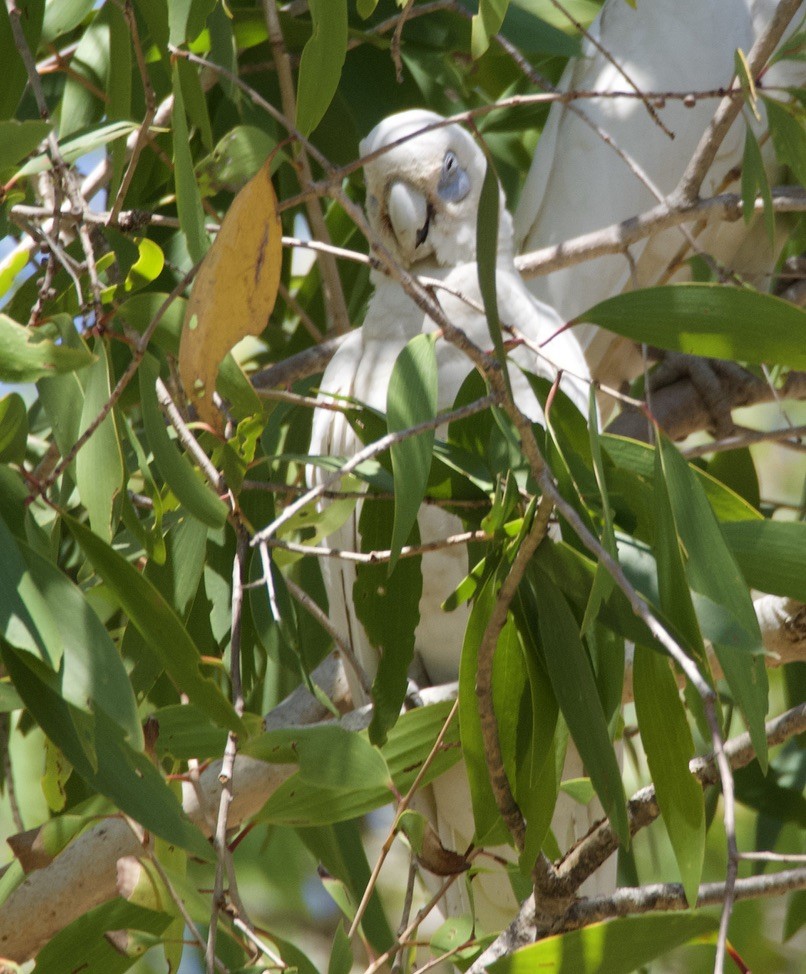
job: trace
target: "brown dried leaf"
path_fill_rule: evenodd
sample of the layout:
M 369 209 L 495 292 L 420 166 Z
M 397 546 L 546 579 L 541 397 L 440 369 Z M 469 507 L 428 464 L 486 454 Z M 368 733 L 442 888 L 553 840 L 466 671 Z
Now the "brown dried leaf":
M 281 229 L 276 196 L 272 185 L 268 160 L 236 196 L 196 277 L 187 307 L 179 354 L 179 369 L 184 391 L 202 419 L 219 431 L 222 427 L 221 415 L 212 402 L 219 365 L 226 354 L 239 340 L 248 335 L 259 335 L 265 328 L 276 299 L 281 269 Z
M 470 864 L 464 856 L 457 852 L 446 848 L 442 843 L 436 831 L 427 821 L 423 836 L 422 846 L 417 855 L 417 860 L 421 866 L 436 875 L 444 877 L 459 874 L 469 869 Z
M 7 842 L 26 875 L 38 869 L 44 868 L 52 862 L 54 857 L 44 846 L 41 827 L 37 827 L 8 837 Z

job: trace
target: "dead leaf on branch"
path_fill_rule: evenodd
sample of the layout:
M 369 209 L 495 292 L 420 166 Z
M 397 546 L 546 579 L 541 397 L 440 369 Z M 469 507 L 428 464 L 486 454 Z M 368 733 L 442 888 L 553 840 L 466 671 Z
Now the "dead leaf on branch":
M 221 415 L 212 402 L 219 365 L 228 351 L 243 337 L 262 334 L 275 303 L 280 279 L 282 236 L 277 200 L 270 176 L 269 159 L 236 196 L 196 277 L 187 306 L 179 353 L 180 376 L 186 394 L 202 419 L 220 432 L 222 428 Z

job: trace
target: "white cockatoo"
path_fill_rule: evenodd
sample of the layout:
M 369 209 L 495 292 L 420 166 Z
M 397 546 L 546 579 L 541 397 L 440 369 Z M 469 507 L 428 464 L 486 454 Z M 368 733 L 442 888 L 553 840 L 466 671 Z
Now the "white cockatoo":
M 583 113 L 636 164 L 663 198 L 675 189 L 714 113 L 717 102 L 712 98 L 699 99 L 689 106 L 677 98 L 655 103 L 658 115 L 674 138 L 665 133 L 638 98 L 595 98 L 553 105 L 536 149 L 515 216 L 516 241 L 522 253 L 559 243 L 643 213 L 659 202 L 651 190 L 579 114 Z M 610 57 L 583 39 L 581 56 L 570 61 L 558 85 L 560 91 L 629 91 L 634 83 L 641 92 L 698 92 L 727 87 L 734 75 L 736 49 L 747 54 L 774 14 L 778 0 L 646 0 L 635 5 L 625 0 L 607 0 L 589 31 Z M 694 252 L 678 227 L 657 233 L 630 247 L 630 260 L 624 255 L 604 256 L 527 281 L 528 289 L 567 320 L 623 290 L 686 278 L 689 268 L 679 263 Z M 776 259 L 759 216 L 748 227 L 743 220 L 728 222 L 715 217 L 702 227 L 688 224 L 699 250 L 763 289 Z M 590 324 L 574 328 L 595 378 L 616 387 L 640 373 L 642 359 L 636 346 Z M 723 192 L 737 192 L 749 111 L 744 111 L 732 125 L 700 190 L 703 198 Z M 776 62 L 765 74 L 764 87 L 804 82 L 806 64 L 797 60 Z M 762 146 L 767 163 L 773 163 L 770 141 Z M 752 124 L 760 135 L 766 127 L 764 121 Z
M 400 263 L 419 276 L 442 280 L 448 289 L 437 294 L 446 316 L 478 345 L 489 350 L 492 344 L 479 289 L 476 260 L 476 220 L 486 163 L 483 152 L 467 131 L 456 125 L 427 130 L 440 116 L 414 109 L 382 120 L 360 145 L 365 156 L 407 137 L 414 136 L 365 164 L 368 220 L 381 242 Z M 398 283 L 378 271 L 373 271 L 374 290 L 363 325 L 349 335 L 327 367 L 320 385 L 320 397 L 349 396 L 385 413 L 389 380 L 398 354 L 412 337 L 436 328 Z M 432 684 L 457 680 L 468 607 L 446 614 L 440 605 L 468 572 L 467 549 L 454 546 L 422 555 L 423 590 L 414 647 Z M 497 297 L 501 322 L 514 324 L 534 342 L 542 342 L 562 326 L 559 315 L 528 292 L 514 266 L 512 222 L 502 197 L 498 232 Z M 472 840 L 474 829 L 469 792 L 463 765 L 458 765 L 438 779 L 422 799 L 445 847 L 464 852 Z M 355 615 L 352 599 L 355 570 L 352 562 L 327 558 L 322 565 L 333 624 L 349 641 L 362 667 L 372 679 L 376 671 L 378 654 Z M 527 370 L 553 379 L 563 369 L 562 387 L 582 411 L 587 409 L 587 366 L 577 340 L 564 331 L 547 346 L 547 359 L 521 346 L 509 356 Z M 473 879 L 475 914 L 485 929 L 498 929 L 514 917 L 516 904 L 506 872 L 499 866 Z M 318 408 L 313 418 L 310 454 L 348 458 L 363 446 L 342 413 Z M 436 344 L 439 410 L 449 409 L 472 366 L 471 360 L 441 337 Z M 463 530 L 459 519 L 435 506 L 423 506 L 417 521 L 422 542 L 444 538 Z M 542 412 L 521 370 L 510 366 L 510 377 L 517 405 L 535 421 L 541 421 Z M 359 551 L 358 510 L 329 540 L 331 548 Z M 468 910 L 461 890 L 448 905 L 450 912 Z M 564 822 L 554 822 L 561 843 L 567 836 L 569 811 Z M 364 702 L 365 696 L 354 677 L 351 681 L 355 703 Z M 308 476 L 315 484 L 324 475 L 311 465 Z

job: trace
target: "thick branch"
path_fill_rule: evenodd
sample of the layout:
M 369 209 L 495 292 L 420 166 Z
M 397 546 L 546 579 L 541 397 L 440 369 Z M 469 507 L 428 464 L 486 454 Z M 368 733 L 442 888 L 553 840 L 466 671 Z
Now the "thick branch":
M 574 915 L 574 909 L 584 909 L 585 900 L 578 900 L 548 929 L 537 929 L 534 896 L 525 901 L 517 917 L 472 966 L 469 974 L 481 974 L 493 961 L 542 936 L 573 928 L 581 923 L 566 926 L 566 920 Z M 603 820 L 567 854 L 557 870 L 558 881 L 572 890 L 576 889 L 616 850 L 618 843 L 610 824 Z M 769 746 L 775 746 L 806 730 L 806 703 L 801 705 L 766 723 L 766 736 Z M 628 804 L 631 835 L 650 824 L 660 815 L 654 788 L 650 785 L 637 792 Z M 733 770 L 744 767 L 755 758 L 755 751 L 746 732 L 727 742 L 723 750 Z M 719 779 L 715 756 L 711 754 L 691 761 L 689 766 L 692 773 L 703 786 L 717 783 Z M 604 901 L 614 900 L 615 896 L 595 899 L 600 908 Z M 714 884 L 720 886 L 724 897 L 725 884 Z M 542 907 L 539 914 L 544 917 L 547 913 Z
M 578 900 L 563 919 L 563 931 L 573 930 L 591 923 L 611 918 L 655 911 L 679 911 L 689 909 L 682 884 L 669 883 L 665 884 L 653 884 L 635 888 L 621 888 L 609 896 Z M 806 887 L 806 867 L 770 873 L 736 880 L 734 893 L 736 900 L 753 899 L 783 895 Z M 725 894 L 725 883 L 707 883 L 700 886 L 696 908 L 722 904 Z
M 713 422 L 713 415 L 690 379 L 686 378 L 652 392 L 652 412 L 655 419 L 672 439 L 682 439 L 694 432 L 709 428 Z M 780 389 L 774 390 L 766 380 L 738 368 L 721 371 L 717 368 L 716 377 L 722 390 L 718 398 L 719 407 L 728 412 L 736 408 L 782 399 L 806 400 L 806 372 L 798 371 L 790 372 Z M 627 408 L 610 425 L 608 432 L 646 441 L 648 425 L 646 415 L 639 410 Z

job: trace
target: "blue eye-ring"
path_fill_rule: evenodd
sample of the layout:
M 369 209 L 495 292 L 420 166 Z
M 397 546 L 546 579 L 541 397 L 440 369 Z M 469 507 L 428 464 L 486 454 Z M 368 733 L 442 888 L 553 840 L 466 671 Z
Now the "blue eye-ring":
M 456 155 L 452 150 L 448 150 L 444 158 L 437 188 L 438 195 L 447 202 L 459 202 L 467 196 L 470 190 L 470 180 L 466 170 L 462 168 Z

